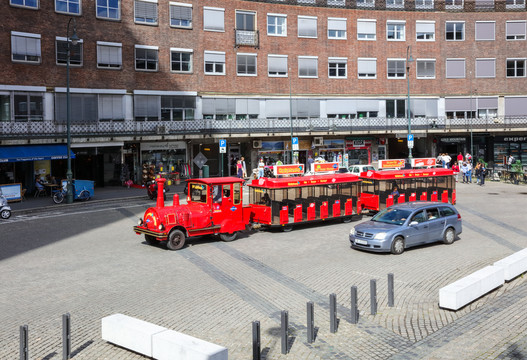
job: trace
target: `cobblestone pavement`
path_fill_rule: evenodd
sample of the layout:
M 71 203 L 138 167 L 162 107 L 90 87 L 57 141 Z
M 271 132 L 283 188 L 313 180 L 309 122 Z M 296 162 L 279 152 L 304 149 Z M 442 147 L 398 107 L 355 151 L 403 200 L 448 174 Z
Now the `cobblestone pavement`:
M 438 308 L 438 289 L 527 246 L 527 223 L 523 207 L 527 193 L 527 187 L 488 182 L 485 186 L 458 184 L 458 208 L 462 215 L 464 228 L 459 240 L 449 246 L 438 244 L 411 249 L 399 256 L 361 252 L 349 248 L 348 234 L 351 224 L 334 223 L 296 228 L 291 232 L 264 231 L 244 234 L 237 241 L 226 243 L 210 237 L 192 242 L 182 250 L 174 252 L 147 244 L 130 229 L 151 202 L 139 199 L 70 208 L 66 211 L 14 215 L 9 221 L 0 224 L 0 359 L 17 359 L 19 355 L 19 326 L 29 325 L 30 359 L 56 360 L 62 358 L 61 314 L 71 313 L 73 359 L 145 359 L 139 355 L 100 340 L 100 319 L 110 314 L 123 313 L 227 347 L 230 359 L 252 359 L 252 320 L 261 321 L 262 359 L 527 359 L 527 283 L 522 275 L 456 312 Z M 289 354 L 281 355 L 280 316 L 282 309 L 289 313 Z M 316 341 L 307 343 L 306 304 L 309 300 L 315 304 Z M 329 296 L 336 293 L 339 324 L 337 334 L 329 331 Z M 360 316 L 358 324 L 351 324 L 350 287 L 357 286 Z M 393 273 L 395 280 L 395 305 L 389 308 L 387 301 L 387 273 Z M 370 315 L 370 282 L 374 278 L 377 284 L 378 313 Z

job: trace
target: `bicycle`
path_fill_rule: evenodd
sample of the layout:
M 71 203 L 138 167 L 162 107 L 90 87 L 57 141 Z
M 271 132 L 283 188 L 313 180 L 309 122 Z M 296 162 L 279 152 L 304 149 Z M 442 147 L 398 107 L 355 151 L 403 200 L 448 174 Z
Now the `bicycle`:
M 78 200 L 85 201 L 89 200 L 91 197 L 90 191 L 85 188 L 87 187 L 83 187 L 83 189 L 77 195 L 76 191 L 75 186 L 76 185 L 72 184 L 72 188 L 73 196 L 74 200 Z M 61 190 L 57 190 L 53 195 L 53 199 L 54 203 L 59 204 L 63 202 L 67 195 L 67 189 L 64 185 Z

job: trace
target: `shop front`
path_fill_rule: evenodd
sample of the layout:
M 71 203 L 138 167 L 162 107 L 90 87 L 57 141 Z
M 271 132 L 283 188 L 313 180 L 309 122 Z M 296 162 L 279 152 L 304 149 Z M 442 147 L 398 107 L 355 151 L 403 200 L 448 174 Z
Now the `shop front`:
M 516 161 L 518 160 L 527 165 L 527 136 L 497 136 L 494 138 L 493 153 L 493 158 L 495 165 L 506 166 L 508 156 L 512 155 Z
M 346 149 L 348 156 L 349 165 L 364 165 L 372 163 L 373 159 L 373 147 L 372 149 L 373 141 L 370 139 L 346 139 Z M 377 161 L 378 159 L 378 152 L 377 154 Z M 385 152 L 383 150 L 383 155 Z
M 123 177 L 122 170 L 123 159 L 122 158 L 123 142 L 98 142 L 86 143 L 76 143 L 72 144 L 72 148 L 76 155 L 76 160 L 72 165 L 73 177 L 77 179 L 90 180 L 94 181 L 96 187 L 113 186 L 117 186 L 122 185 L 125 180 Z
M 190 176 L 190 166 L 187 161 L 187 143 L 184 141 L 176 141 L 172 142 L 148 142 L 140 144 L 140 160 L 141 166 L 136 182 L 140 184 L 143 184 L 154 178 L 158 173 L 179 173 L 181 177 L 186 177 Z
M 323 139 L 323 147 L 319 148 L 315 155 L 317 159 L 326 161 L 327 162 L 337 162 L 341 165 L 343 165 L 345 150 L 345 139 Z

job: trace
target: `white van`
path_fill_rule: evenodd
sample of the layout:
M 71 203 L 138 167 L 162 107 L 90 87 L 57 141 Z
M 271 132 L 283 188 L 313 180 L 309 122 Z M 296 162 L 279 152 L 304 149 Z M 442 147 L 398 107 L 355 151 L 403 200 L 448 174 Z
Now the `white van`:
M 351 173 L 355 175 L 360 175 L 360 173 L 369 171 L 370 170 L 374 171 L 376 170 L 375 167 L 370 164 L 371 165 L 353 165 L 349 167 L 350 174 Z

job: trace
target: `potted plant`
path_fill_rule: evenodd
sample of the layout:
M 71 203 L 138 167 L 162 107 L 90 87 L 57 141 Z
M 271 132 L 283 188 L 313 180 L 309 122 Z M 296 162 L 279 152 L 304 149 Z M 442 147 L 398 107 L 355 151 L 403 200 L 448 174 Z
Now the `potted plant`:
M 518 160 L 513 164 L 512 165 L 511 171 L 514 175 L 514 184 L 518 184 L 519 182 L 520 175 L 523 173 L 523 168 L 522 164 L 520 160 Z

